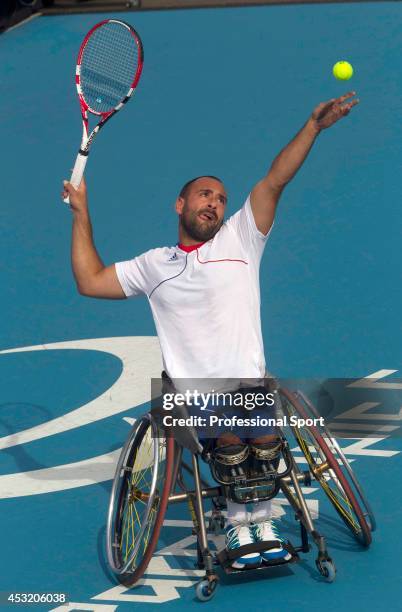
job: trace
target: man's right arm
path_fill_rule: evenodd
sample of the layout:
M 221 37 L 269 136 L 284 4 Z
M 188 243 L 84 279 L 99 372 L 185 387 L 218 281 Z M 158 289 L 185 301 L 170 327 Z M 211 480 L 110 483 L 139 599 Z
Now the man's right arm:
M 71 255 L 73 273 L 79 293 L 89 297 L 115 299 L 125 299 L 126 296 L 118 280 L 114 264 L 106 267 L 100 258 L 96 250 L 93 239 L 92 227 L 88 207 L 85 180 L 83 179 L 77 191 L 69 182 L 64 182 L 63 198 L 69 195 L 71 208 L 73 216 Z

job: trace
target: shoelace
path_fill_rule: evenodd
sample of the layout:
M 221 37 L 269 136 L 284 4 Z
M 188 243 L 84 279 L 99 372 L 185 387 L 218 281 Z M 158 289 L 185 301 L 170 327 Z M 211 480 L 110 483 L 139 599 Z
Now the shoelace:
M 264 532 L 266 528 L 269 532 L 269 533 L 274 535 L 274 539 L 278 540 L 280 542 L 284 542 L 283 538 L 279 535 L 278 527 L 272 519 L 270 520 L 262 521 L 255 524 L 256 526 L 257 536 L 264 539 Z
M 253 542 L 252 537 L 250 533 L 250 528 L 249 523 L 238 523 L 229 529 L 226 533 L 227 540 L 227 545 L 229 548 L 233 546 L 238 547 L 244 544 L 248 544 Z M 242 534 L 240 533 L 244 527 L 248 530 Z M 241 539 L 248 540 L 241 542 Z

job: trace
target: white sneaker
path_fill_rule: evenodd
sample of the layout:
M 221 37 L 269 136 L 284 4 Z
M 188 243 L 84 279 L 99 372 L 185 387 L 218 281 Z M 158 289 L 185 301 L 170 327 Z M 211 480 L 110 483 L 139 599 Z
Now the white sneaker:
M 243 523 L 232 525 L 227 525 L 226 530 L 226 550 L 231 551 L 244 545 L 254 543 L 255 541 L 249 524 Z M 250 568 L 259 566 L 261 562 L 261 555 L 257 552 L 252 552 L 254 553 L 245 554 L 234 560 L 231 564 L 232 568 L 239 569 Z
M 287 550 L 283 548 L 282 543 L 284 542 L 283 538 L 279 535 L 277 527 L 272 520 L 266 520 L 260 522 L 251 524 L 251 531 L 254 538 L 254 542 L 259 542 L 263 541 L 266 542 L 279 541 L 279 546 L 267 550 L 261 553 L 262 560 L 269 561 L 280 559 L 286 561 L 290 560 L 292 556 Z

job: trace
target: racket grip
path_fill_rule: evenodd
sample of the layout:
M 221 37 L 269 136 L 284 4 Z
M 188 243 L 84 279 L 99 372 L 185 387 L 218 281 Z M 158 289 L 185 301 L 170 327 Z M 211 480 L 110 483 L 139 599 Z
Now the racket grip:
M 78 188 L 81 182 L 85 169 L 87 161 L 88 155 L 83 155 L 80 153 L 78 153 L 73 170 L 71 177 L 70 182 L 76 190 Z M 71 203 L 69 202 L 69 196 L 68 196 L 62 200 L 67 204 Z

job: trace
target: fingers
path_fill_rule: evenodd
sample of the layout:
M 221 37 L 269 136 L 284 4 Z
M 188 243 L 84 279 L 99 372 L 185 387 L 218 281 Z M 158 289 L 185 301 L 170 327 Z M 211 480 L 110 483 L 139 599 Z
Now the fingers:
M 61 196 L 63 200 L 64 201 L 68 196 L 70 199 L 71 203 L 71 199 L 77 192 L 72 184 L 66 180 L 63 180 L 63 190 Z M 70 207 L 71 209 L 71 204 Z
M 70 194 L 70 192 L 69 188 L 71 187 L 70 182 L 69 184 L 67 180 L 63 180 L 63 189 L 61 193 L 61 197 L 63 200 L 67 198 Z
M 324 114 L 332 105 L 336 110 L 339 106 L 343 109 L 347 107 L 348 111 L 360 101 L 357 99 L 350 102 L 345 105 L 343 103 L 350 98 L 356 95 L 356 91 L 351 91 L 337 98 L 333 98 L 325 102 L 321 102 L 315 109 L 315 113 L 320 114 Z
M 349 102 L 345 103 L 344 102 L 357 93 L 353 91 L 347 93 L 335 100 L 333 108 L 333 112 L 338 116 L 344 116 L 348 115 L 353 107 L 359 104 L 360 100 L 357 98 Z
M 342 118 L 348 115 L 353 107 L 359 104 L 360 100 L 357 98 L 351 101 L 350 98 L 356 95 L 356 91 L 351 91 L 337 98 L 334 98 L 326 102 L 320 103 L 313 112 L 312 117 L 320 129 L 328 128 Z
M 329 100 L 329 101 L 321 103 L 322 108 L 325 109 L 329 108 L 332 105 L 337 101 L 335 100 L 337 99 L 333 98 Z
M 336 102 L 336 98 L 333 98 L 325 102 L 321 102 L 314 110 L 312 115 L 314 119 L 319 119 L 326 115 L 329 110 L 333 107 Z
M 65 191 L 66 195 L 73 195 L 79 193 L 86 193 L 86 185 L 84 177 L 82 177 L 80 185 L 76 189 L 72 183 L 66 180 L 63 180 L 63 189 L 64 187 L 63 194 Z
M 322 112 L 323 109 L 328 110 L 333 105 L 333 111 L 339 114 L 340 110 L 342 113 L 346 110 L 349 112 L 355 105 L 359 103 L 360 99 L 356 99 L 344 104 L 345 101 L 352 97 L 356 95 L 356 91 L 351 91 L 337 98 L 334 98 L 325 103 L 321 103 L 320 107 L 323 107 L 320 109 Z
M 72 184 L 68 181 L 67 180 L 63 180 L 64 191 L 66 191 L 68 195 L 72 194 L 76 192 L 76 190 Z
M 351 91 L 345 94 L 344 94 L 335 100 L 336 103 L 341 104 L 349 98 L 350 98 L 356 95 L 356 93 L 355 91 Z
M 359 105 L 360 100 L 358 99 L 356 99 L 346 105 L 350 109 L 357 105 L 358 103 Z
M 316 107 L 315 112 L 321 113 L 324 109 L 325 110 L 335 102 L 335 98 L 325 102 L 322 102 Z
M 65 180 L 63 181 L 62 198 L 64 200 L 68 198 L 69 199 L 70 207 L 74 213 L 85 212 L 87 209 L 87 196 L 85 179 L 82 177 L 80 184 L 77 189 L 70 181 Z
M 345 117 L 350 112 L 353 107 L 357 105 L 360 101 L 361 100 L 357 99 L 350 102 L 341 106 L 340 107 L 342 113 Z

